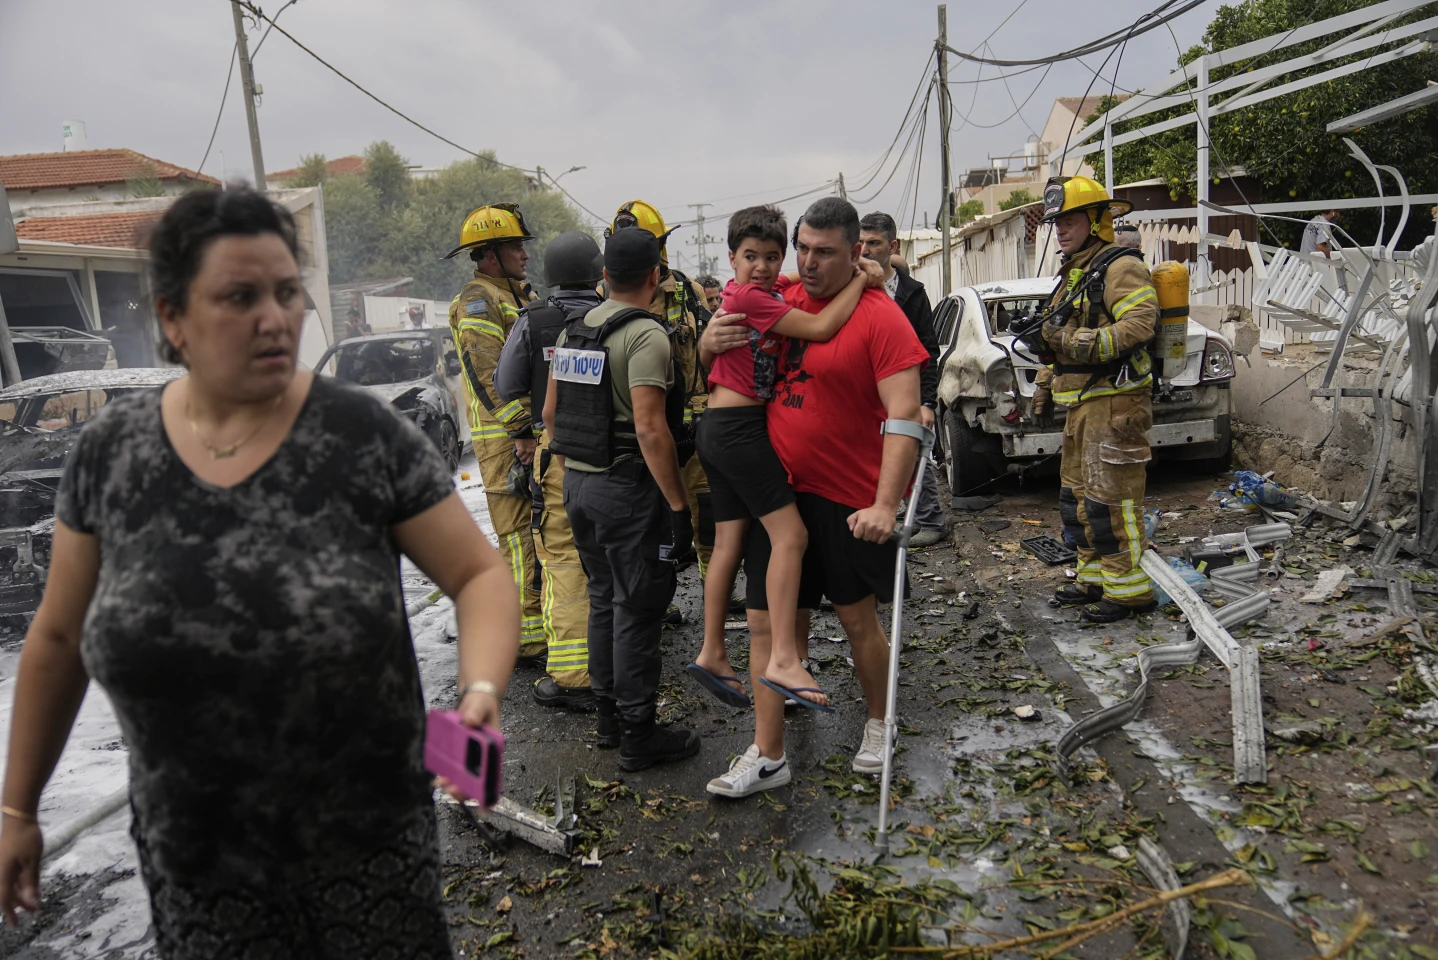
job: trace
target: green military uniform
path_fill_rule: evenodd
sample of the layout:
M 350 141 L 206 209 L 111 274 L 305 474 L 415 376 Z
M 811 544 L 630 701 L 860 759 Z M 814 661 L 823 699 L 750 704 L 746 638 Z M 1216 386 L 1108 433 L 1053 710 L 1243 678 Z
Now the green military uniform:
M 546 648 L 541 608 L 541 593 L 531 522 L 531 497 L 527 492 L 517 496 L 510 492 L 509 473 L 516 462 L 514 440 L 534 438 L 528 398 L 502 403 L 497 400 L 492 390 L 493 376 L 503 345 L 518 317 L 518 308 L 535 299 L 518 280 L 492 278 L 478 270 L 450 305 L 449 322 L 466 362 L 465 390 L 468 401 L 471 436 L 484 487 L 492 525 L 499 540 L 499 548 L 511 571 L 520 594 L 522 618 L 520 656 L 542 655 Z
M 1060 506 L 1064 527 L 1077 545 L 1079 583 L 1102 586 L 1104 599 L 1123 607 L 1147 607 L 1154 600 L 1150 581 L 1139 565 L 1144 545 L 1143 503 L 1147 463 L 1152 459 L 1147 434 L 1152 424 L 1152 361 L 1143 347 L 1152 339 L 1159 314 L 1157 296 L 1147 267 L 1140 258 L 1125 255 L 1107 266 L 1101 309 L 1079 294 L 1064 328 L 1045 330 L 1045 337 L 1056 353 L 1051 384 L 1053 400 L 1068 407 L 1062 445 Z M 1063 282 L 1050 305 L 1054 308 L 1082 283 L 1090 263 L 1116 244 L 1100 242 L 1088 246 L 1063 262 Z M 1040 388 L 1050 385 L 1042 370 Z

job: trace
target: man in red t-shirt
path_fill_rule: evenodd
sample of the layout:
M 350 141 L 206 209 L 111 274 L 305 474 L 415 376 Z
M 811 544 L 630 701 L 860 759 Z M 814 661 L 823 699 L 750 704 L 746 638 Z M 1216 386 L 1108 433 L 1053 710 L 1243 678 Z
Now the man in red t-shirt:
M 889 649 L 876 606 L 892 598 L 897 546 L 890 542 L 896 508 L 909 487 L 918 451 L 914 439 L 879 432 L 885 419 L 919 420 L 920 370 L 929 357 L 902 311 L 881 289 L 866 290 L 847 325 L 828 343 L 790 341 L 767 414 L 772 443 L 789 474 L 809 539 L 799 597 L 799 636 L 806 636 L 809 611 L 827 594 L 851 643 L 854 664 L 869 708 L 863 741 L 852 763 L 854 771 L 878 773 L 882 767 Z M 765 789 L 784 765 L 782 696 L 757 683 L 768 660 L 771 640 L 764 587 L 768 545 L 761 526 L 754 524 L 746 560 L 747 590 L 756 730 L 755 744 L 707 787 L 715 795 L 741 797 Z M 861 253 L 858 212 L 842 198 L 824 198 L 808 208 L 795 234 L 801 282 L 783 291 L 787 304 L 815 314 L 850 281 Z M 748 341 L 748 328 L 733 325 L 735 315 L 713 319 L 700 344 L 704 359 Z

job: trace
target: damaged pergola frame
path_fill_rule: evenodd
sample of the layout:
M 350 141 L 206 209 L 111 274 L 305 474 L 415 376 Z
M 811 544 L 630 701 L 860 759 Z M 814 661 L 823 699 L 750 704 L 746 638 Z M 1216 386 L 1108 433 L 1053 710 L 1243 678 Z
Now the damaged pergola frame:
M 1271 599 L 1258 582 L 1259 560 L 1254 545 L 1276 542 L 1292 534 L 1287 524 L 1266 524 L 1248 529 L 1239 544 L 1250 561 L 1212 571 L 1210 578 L 1215 588 L 1227 598 L 1227 605 L 1216 611 L 1210 608 L 1160 554 L 1149 548 L 1140 563 L 1147 574 L 1187 616 L 1190 630 L 1185 641 L 1142 648 L 1137 655 L 1140 680 L 1127 698 L 1072 725 L 1057 742 L 1057 753 L 1065 759 L 1081 746 L 1136 719 L 1145 705 L 1152 668 L 1193 664 L 1206 646 L 1229 671 L 1233 721 L 1234 783 L 1266 783 L 1267 777 L 1258 649 L 1238 643 L 1226 629 L 1264 615 Z

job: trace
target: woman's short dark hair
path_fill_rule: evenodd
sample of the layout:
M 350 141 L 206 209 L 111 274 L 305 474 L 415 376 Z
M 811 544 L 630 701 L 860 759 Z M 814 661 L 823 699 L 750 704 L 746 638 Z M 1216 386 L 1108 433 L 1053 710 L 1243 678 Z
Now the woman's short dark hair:
M 189 288 L 199 270 L 205 251 L 214 240 L 231 235 L 254 236 L 269 233 L 279 235 L 298 262 L 299 256 L 297 229 L 291 212 L 251 188 L 223 190 L 198 190 L 185 194 L 172 204 L 153 231 L 149 240 L 149 276 L 153 296 L 184 312 L 188 305 Z M 161 331 L 159 342 L 160 355 L 167 363 L 181 363 L 181 356 Z
M 783 211 L 769 204 L 741 209 L 731 216 L 728 227 L 728 247 L 731 252 L 736 252 L 744 239 L 752 238 L 763 241 L 772 241 L 779 245 L 781 252 L 787 251 L 787 224 Z

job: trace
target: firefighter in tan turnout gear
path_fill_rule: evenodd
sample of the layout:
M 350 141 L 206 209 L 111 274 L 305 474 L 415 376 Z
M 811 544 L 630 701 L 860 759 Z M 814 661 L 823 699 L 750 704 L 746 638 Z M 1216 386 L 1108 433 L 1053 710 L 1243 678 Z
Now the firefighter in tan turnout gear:
M 649 311 L 673 329 L 671 344 L 685 379 L 684 391 L 690 397 L 684 413 L 688 439 L 679 442 L 678 451 L 693 523 L 699 570 L 702 578 L 712 554 L 715 528 L 711 510 L 709 485 L 693 446 L 695 418 L 702 415 L 707 406 L 707 376 L 698 359 L 698 339 L 710 317 L 703 286 L 670 268 L 666 241 L 669 231 L 661 214 L 653 205 L 641 200 L 633 200 L 620 205 L 607 234 L 635 225 L 655 235 L 661 242 L 661 281 Z M 682 622 L 682 615 L 671 603 L 665 622 L 676 624 Z
M 1060 507 L 1063 523 L 1078 549 L 1078 582 L 1058 589 L 1053 601 L 1060 605 L 1084 605 L 1084 620 L 1109 623 L 1155 607 L 1152 585 L 1139 564 L 1144 546 L 1143 498 L 1150 448 L 1147 434 L 1152 424 L 1153 361 L 1147 349 L 1159 317 L 1158 299 L 1149 271 L 1138 251 L 1116 245 L 1113 221 L 1133 205 L 1111 199 L 1103 187 L 1088 177 L 1051 178 L 1044 193 L 1043 221 L 1053 223 L 1064 258 L 1059 285 L 1052 296 L 1040 333 L 1052 356 L 1052 401 L 1067 407 L 1062 443 Z
M 463 222 L 459 246 L 444 256 L 447 260 L 467 249 L 475 265 L 474 276 L 451 303 L 449 320 L 463 363 L 471 436 L 492 523 L 503 556 L 509 564 L 520 595 L 522 613 L 520 659 L 542 664 L 546 649 L 540 606 L 541 591 L 531 526 L 530 470 L 537 446 L 528 399 L 501 402 L 493 391 L 492 380 L 503 346 L 524 305 L 534 299 L 525 282 L 529 255 L 523 244 L 532 239 L 516 204 L 491 204 L 472 211 Z

